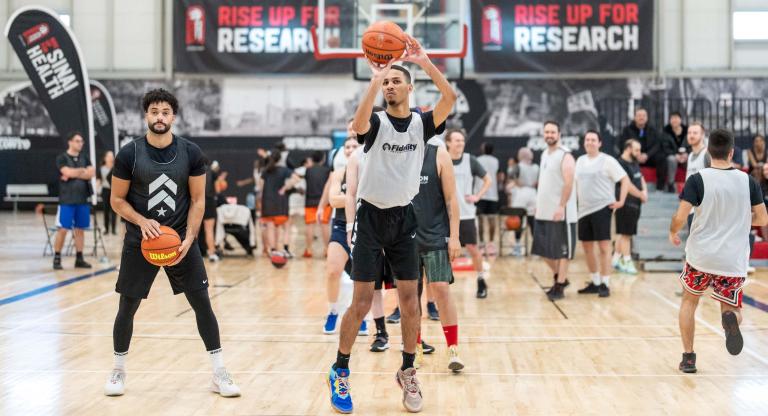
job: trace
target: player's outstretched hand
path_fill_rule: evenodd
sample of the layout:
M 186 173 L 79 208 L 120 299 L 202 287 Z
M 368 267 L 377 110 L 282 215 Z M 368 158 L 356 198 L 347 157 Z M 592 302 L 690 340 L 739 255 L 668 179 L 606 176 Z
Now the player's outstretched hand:
M 186 238 L 182 243 L 178 250 L 179 254 L 177 258 L 170 266 L 174 266 L 180 263 L 188 253 L 189 249 L 194 242 L 194 239 L 192 239 Z
M 679 246 L 681 244 L 681 240 L 678 234 L 678 233 L 669 232 L 669 242 L 675 246 Z
M 386 64 L 379 64 L 372 61 L 366 58 L 366 60 L 372 72 L 372 79 L 383 79 L 389 71 L 395 60 L 390 61 Z
M 157 221 L 150 219 L 145 218 L 137 224 L 141 230 L 143 240 L 158 238 L 162 234 L 160 230 L 160 225 Z
M 406 52 L 403 57 L 403 61 L 407 62 L 411 62 L 416 64 L 420 66 L 423 66 L 429 62 L 429 59 L 427 55 L 419 41 L 406 33 Z

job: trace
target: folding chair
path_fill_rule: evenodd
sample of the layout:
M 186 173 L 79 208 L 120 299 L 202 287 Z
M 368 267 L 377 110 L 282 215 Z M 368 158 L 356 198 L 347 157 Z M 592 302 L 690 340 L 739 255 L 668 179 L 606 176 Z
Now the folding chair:
M 49 224 L 47 216 L 49 215 L 55 218 L 58 214 L 58 205 L 44 205 L 42 212 L 43 223 L 46 233 L 47 241 L 44 250 L 43 256 L 47 256 L 49 252 L 51 256 L 55 255 L 53 246 L 58 229 L 55 222 Z M 105 246 L 101 229 L 96 224 L 96 213 L 91 206 L 91 214 L 94 218 L 92 226 L 83 230 L 86 235 L 83 239 L 88 240 L 88 233 L 95 232 L 95 242 L 91 256 L 98 257 L 98 249 L 101 248 L 104 256 L 107 256 Z M 64 256 L 71 256 L 74 250 L 74 237 L 73 234 L 65 245 Z
M 523 252 L 526 257 L 529 254 L 528 243 L 529 238 L 527 230 L 528 229 L 527 218 L 527 210 L 524 208 L 501 207 L 499 214 L 499 224 L 500 236 L 499 255 L 503 257 L 504 253 L 503 247 L 505 234 L 511 232 L 520 231 L 523 241 Z M 518 216 L 522 222 L 519 230 L 509 230 L 506 226 L 506 218 L 512 216 Z

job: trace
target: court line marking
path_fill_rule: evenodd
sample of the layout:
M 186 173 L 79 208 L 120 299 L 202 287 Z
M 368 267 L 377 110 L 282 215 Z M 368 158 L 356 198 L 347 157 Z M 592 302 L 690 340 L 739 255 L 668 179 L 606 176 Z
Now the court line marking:
M 534 280 L 537 285 L 545 294 L 546 296 L 546 290 L 545 286 L 542 285 L 535 273 L 531 272 L 529 272 L 530 277 Z M 547 299 L 560 313 L 567 321 L 569 319 L 567 315 L 554 300 L 550 300 L 547 296 Z
M 114 289 L 95 297 L 63 309 L 58 310 L 49 314 L 39 317 L 35 319 L 23 322 L 21 324 L 0 333 L 0 337 L 4 336 L 17 331 L 23 328 L 34 325 L 36 323 L 75 309 L 98 301 L 104 298 L 109 297 L 114 295 Z
M 754 279 L 749 279 L 748 281 L 748 285 L 756 284 L 757 285 L 763 287 L 768 288 L 768 284 L 758 280 Z
M 711 324 L 699 316 L 695 316 L 695 321 L 708 329 L 723 339 L 725 339 L 724 331 Z M 652 294 L 669 306 L 676 310 L 679 310 L 679 306 L 665 297 L 660 293 L 654 289 L 649 289 Z M 748 347 L 744 347 L 743 351 L 763 364 L 768 366 L 768 360 Z
M 762 311 L 767 312 L 768 312 L 768 304 L 767 304 L 747 295 L 743 295 L 743 303 L 744 303 Z
M 529 328 L 603 328 L 670 328 L 677 329 L 678 325 L 651 324 L 550 324 L 474 324 L 460 323 L 459 327 L 484 327 L 488 326 L 492 327 Z M 316 326 L 318 322 L 296 321 L 274 322 L 244 321 L 230 321 L 222 320 L 218 326 L 253 326 L 257 325 L 272 326 Z M 186 326 L 193 325 L 192 321 L 187 322 L 171 321 L 144 321 L 134 320 L 134 326 L 148 325 L 151 326 Z M 114 320 L 108 321 L 58 321 L 50 324 L 53 325 L 114 325 Z M 768 326 L 742 325 L 741 328 L 764 329 L 768 329 Z M 390 325 L 399 326 L 399 324 L 387 324 Z M 436 321 L 434 325 L 439 325 Z
M 0 306 L 16 302 L 45 293 L 63 287 L 104 274 L 109 273 L 116 270 L 116 265 L 108 268 L 73 277 L 68 279 L 34 289 L 12 296 L 0 299 Z
M 48 272 L 46 273 L 30 277 L 18 278 L 17 279 L 10 282 L 0 285 L 0 289 L 1 289 L 21 283 L 29 282 L 30 280 L 34 280 L 39 279 L 45 277 L 50 277 L 55 276 L 55 272 Z
M 713 374 L 697 373 L 696 375 L 671 373 L 667 374 L 593 373 L 497 373 L 475 372 L 464 372 L 453 374 L 447 371 L 443 372 L 427 372 L 418 371 L 419 376 L 444 376 L 449 375 L 458 377 L 465 376 L 490 377 L 564 378 L 698 378 L 768 378 L 768 374 Z M 75 370 L 57 369 L 55 370 L 0 370 L 0 374 L 47 374 L 51 373 L 70 374 L 109 374 L 108 370 Z M 231 374 L 236 375 L 327 375 L 328 371 L 302 370 L 285 371 L 277 370 L 265 371 L 252 370 L 248 371 L 227 371 Z M 129 369 L 127 374 L 168 375 L 211 375 L 211 370 L 137 370 Z M 393 371 L 355 371 L 353 375 L 392 375 Z

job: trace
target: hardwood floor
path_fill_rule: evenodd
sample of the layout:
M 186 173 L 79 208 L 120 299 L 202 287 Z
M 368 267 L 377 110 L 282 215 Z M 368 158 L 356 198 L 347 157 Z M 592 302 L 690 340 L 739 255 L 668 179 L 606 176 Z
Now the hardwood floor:
M 70 414 L 75 415 L 300 415 L 331 414 L 325 376 L 335 357 L 337 335 L 322 335 L 326 307 L 322 259 L 295 259 L 278 271 L 266 259 L 226 258 L 219 264 L 206 263 L 227 366 L 244 393 L 241 398 L 225 399 L 208 391 L 210 364 L 196 329 L 194 316 L 183 296 L 172 296 L 166 276 L 160 272 L 150 295 L 137 312 L 132 343 L 127 360 L 127 388 L 124 397 L 105 397 L 101 391 L 112 364 L 112 325 L 119 297 L 114 291 L 121 241 L 116 237 L 107 237 L 110 264 L 89 258 L 98 274 L 71 281 L 85 272 L 72 269 L 73 257 L 64 258 L 65 271 L 52 272 L 50 257 L 41 257 L 45 239 L 41 220 L 30 213 L 0 213 L 0 360 L 0 415 Z M 699 374 L 683 375 L 677 369 L 682 350 L 677 327 L 677 276 L 670 274 L 613 275 L 610 299 L 575 294 L 588 275 L 582 260 L 575 261 L 564 301 L 548 302 L 540 285 L 549 285 L 551 277 L 542 261 L 504 257 L 492 262 L 488 299 L 476 300 L 474 274 L 459 272 L 452 288 L 459 314 L 460 353 L 467 367 L 462 375 L 449 375 L 444 337 L 439 322 L 422 320 L 424 338 L 438 350 L 426 358 L 419 374 L 425 398 L 424 415 L 684 415 L 688 414 L 765 415 L 768 403 L 768 310 L 744 306 L 744 352 L 735 358 L 726 353 L 717 302 L 707 298 L 700 303 L 695 340 Z M 380 354 L 367 351 L 372 337 L 359 337 L 351 358 L 351 386 L 357 415 L 404 414 L 394 376 L 401 359 L 399 326 L 389 325 L 392 349 Z M 744 293 L 757 304 L 768 304 L 768 271 L 760 269 Z M 394 306 L 394 294 L 386 295 L 387 314 Z M 293 251 L 304 250 L 300 242 Z

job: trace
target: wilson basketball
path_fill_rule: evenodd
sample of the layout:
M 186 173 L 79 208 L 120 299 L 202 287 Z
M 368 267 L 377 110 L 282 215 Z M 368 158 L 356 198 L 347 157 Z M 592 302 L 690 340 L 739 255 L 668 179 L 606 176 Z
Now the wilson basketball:
M 381 21 L 371 24 L 363 35 L 362 42 L 363 51 L 366 57 L 371 61 L 377 64 L 385 65 L 391 61 L 401 58 L 406 48 L 405 34 L 400 26 L 390 21 Z
M 279 269 L 283 267 L 287 264 L 287 260 L 284 256 L 277 254 L 270 256 L 270 258 L 271 262 L 274 267 Z
M 181 239 L 177 232 L 173 229 L 167 226 L 160 226 L 161 235 L 153 239 L 142 240 L 141 245 L 141 250 L 144 258 L 150 263 L 157 266 L 165 266 L 174 262 L 177 258 L 179 254 L 178 250 L 181 245 Z
M 515 216 L 510 216 L 506 218 L 505 223 L 507 230 L 519 230 L 521 227 L 521 219 L 519 216 L 513 215 Z

